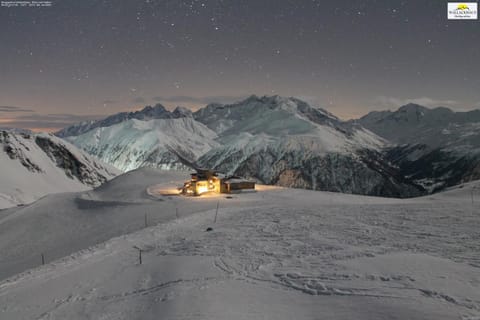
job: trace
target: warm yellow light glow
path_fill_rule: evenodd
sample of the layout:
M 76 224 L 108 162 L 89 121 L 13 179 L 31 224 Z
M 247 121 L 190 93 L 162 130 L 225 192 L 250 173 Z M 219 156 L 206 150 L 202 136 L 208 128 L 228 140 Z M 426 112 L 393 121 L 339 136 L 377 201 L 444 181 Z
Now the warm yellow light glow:
M 266 191 L 278 189 L 282 189 L 282 187 L 276 186 L 267 185 L 263 185 L 255 184 L 255 190 L 260 191 Z
M 200 194 L 208 191 L 208 187 L 206 186 L 198 186 L 197 189 L 197 193 Z

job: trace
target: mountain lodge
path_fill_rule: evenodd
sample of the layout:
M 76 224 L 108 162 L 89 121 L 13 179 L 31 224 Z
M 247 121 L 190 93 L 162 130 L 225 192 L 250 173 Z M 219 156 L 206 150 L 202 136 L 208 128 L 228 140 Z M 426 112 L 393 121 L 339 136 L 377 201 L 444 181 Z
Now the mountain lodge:
M 242 190 L 255 189 L 255 182 L 234 176 L 225 177 L 212 170 L 206 169 L 196 169 L 196 172 L 191 174 L 191 180 L 184 183 L 183 187 L 181 189 L 181 193 L 187 195 L 197 196 L 207 192 L 226 193 L 230 193 L 240 191 Z

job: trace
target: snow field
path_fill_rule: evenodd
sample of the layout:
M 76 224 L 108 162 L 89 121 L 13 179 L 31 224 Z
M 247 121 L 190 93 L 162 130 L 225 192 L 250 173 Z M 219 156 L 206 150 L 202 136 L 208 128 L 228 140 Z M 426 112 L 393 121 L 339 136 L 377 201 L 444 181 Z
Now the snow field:
M 478 227 L 480 218 L 480 206 L 466 200 L 474 183 L 431 197 L 406 200 L 386 199 L 271 187 L 259 188 L 259 192 L 235 195 L 230 200 L 223 197 L 190 198 L 157 196 L 161 201 L 150 199 L 159 210 L 170 210 L 169 203 L 192 209 L 191 214 L 112 239 L 47 265 L 12 277 L 0 283 L 0 318 L 15 319 L 312 319 L 480 319 L 480 272 Z M 139 181 L 152 173 L 140 170 L 124 178 L 120 177 L 107 184 L 98 199 L 107 199 L 128 189 L 127 180 Z M 143 248 L 143 265 L 138 265 L 138 252 L 133 246 Z M 215 205 L 221 201 L 217 222 L 213 224 Z M 165 179 L 164 187 L 174 178 L 171 172 Z

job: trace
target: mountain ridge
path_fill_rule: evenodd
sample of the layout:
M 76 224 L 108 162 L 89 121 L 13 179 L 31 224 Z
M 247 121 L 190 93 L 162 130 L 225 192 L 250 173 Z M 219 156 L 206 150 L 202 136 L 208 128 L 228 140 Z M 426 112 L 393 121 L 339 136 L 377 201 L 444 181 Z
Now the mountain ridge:
M 149 166 L 164 169 L 187 169 L 184 164 L 179 161 L 175 153 L 170 152 L 172 148 L 188 159 L 195 159 L 212 147 L 218 146 L 214 140 L 218 135 L 191 117 L 180 117 L 178 118 L 170 118 L 142 120 L 131 119 L 106 127 L 98 127 L 78 136 L 72 136 L 64 138 L 87 152 L 96 156 L 100 159 L 115 166 L 122 171 L 128 171 L 143 166 Z
M 480 178 L 480 110 L 474 110 L 463 112 L 457 112 L 445 107 L 429 108 L 412 104 L 408 104 L 394 111 L 378 112 L 372 112 L 357 120 L 360 124 L 391 142 L 385 150 L 385 157 L 406 176 L 410 177 L 415 181 L 431 192 L 441 191 L 445 188 Z
M 79 123 L 65 128 L 54 133 L 57 136 L 63 138 L 74 135 L 78 135 L 99 127 L 107 127 L 132 119 L 142 120 L 161 119 L 168 119 L 186 117 L 191 116 L 191 111 L 182 107 L 178 107 L 170 112 L 162 104 L 157 104 L 154 106 L 146 106 L 141 110 L 129 112 L 125 112 L 117 113 L 99 120 L 92 120 Z
M 394 111 L 373 111 L 360 118 L 353 121 L 359 124 L 392 142 L 398 144 L 410 144 L 415 141 L 429 145 L 435 146 L 434 138 L 442 134 L 442 130 L 453 125 L 457 126 L 480 122 L 480 110 L 476 110 L 456 112 L 446 107 L 429 108 L 411 103 L 400 107 Z M 426 128 L 430 129 L 430 132 L 425 132 Z
M 120 173 L 117 169 L 101 162 L 67 142 L 50 134 L 7 131 L 3 130 L 0 134 L 0 163 L 2 167 L 0 174 L 0 208 L 26 204 L 32 202 L 49 193 L 54 193 L 85 190 L 100 185 Z

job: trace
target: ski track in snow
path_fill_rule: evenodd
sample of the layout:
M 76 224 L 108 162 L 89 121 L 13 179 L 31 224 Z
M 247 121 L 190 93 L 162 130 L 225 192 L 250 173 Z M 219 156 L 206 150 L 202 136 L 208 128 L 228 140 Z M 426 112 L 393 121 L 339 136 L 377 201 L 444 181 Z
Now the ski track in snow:
M 156 203 L 160 207 L 171 201 L 210 203 L 210 209 L 118 237 L 47 265 L 12 277 L 0 283 L 0 319 L 7 319 L 187 319 L 353 319 L 449 319 L 480 320 L 480 264 L 479 205 L 470 202 L 468 187 L 462 191 L 454 190 L 448 193 L 408 200 L 374 198 L 279 188 L 267 188 L 256 193 L 239 194 L 228 200 L 221 196 L 175 199 L 162 197 L 165 201 Z M 138 266 L 138 253 L 132 246 L 143 248 L 143 264 Z M 221 203 L 217 222 L 213 224 L 217 200 Z M 205 232 L 206 227 L 213 227 L 213 231 Z

